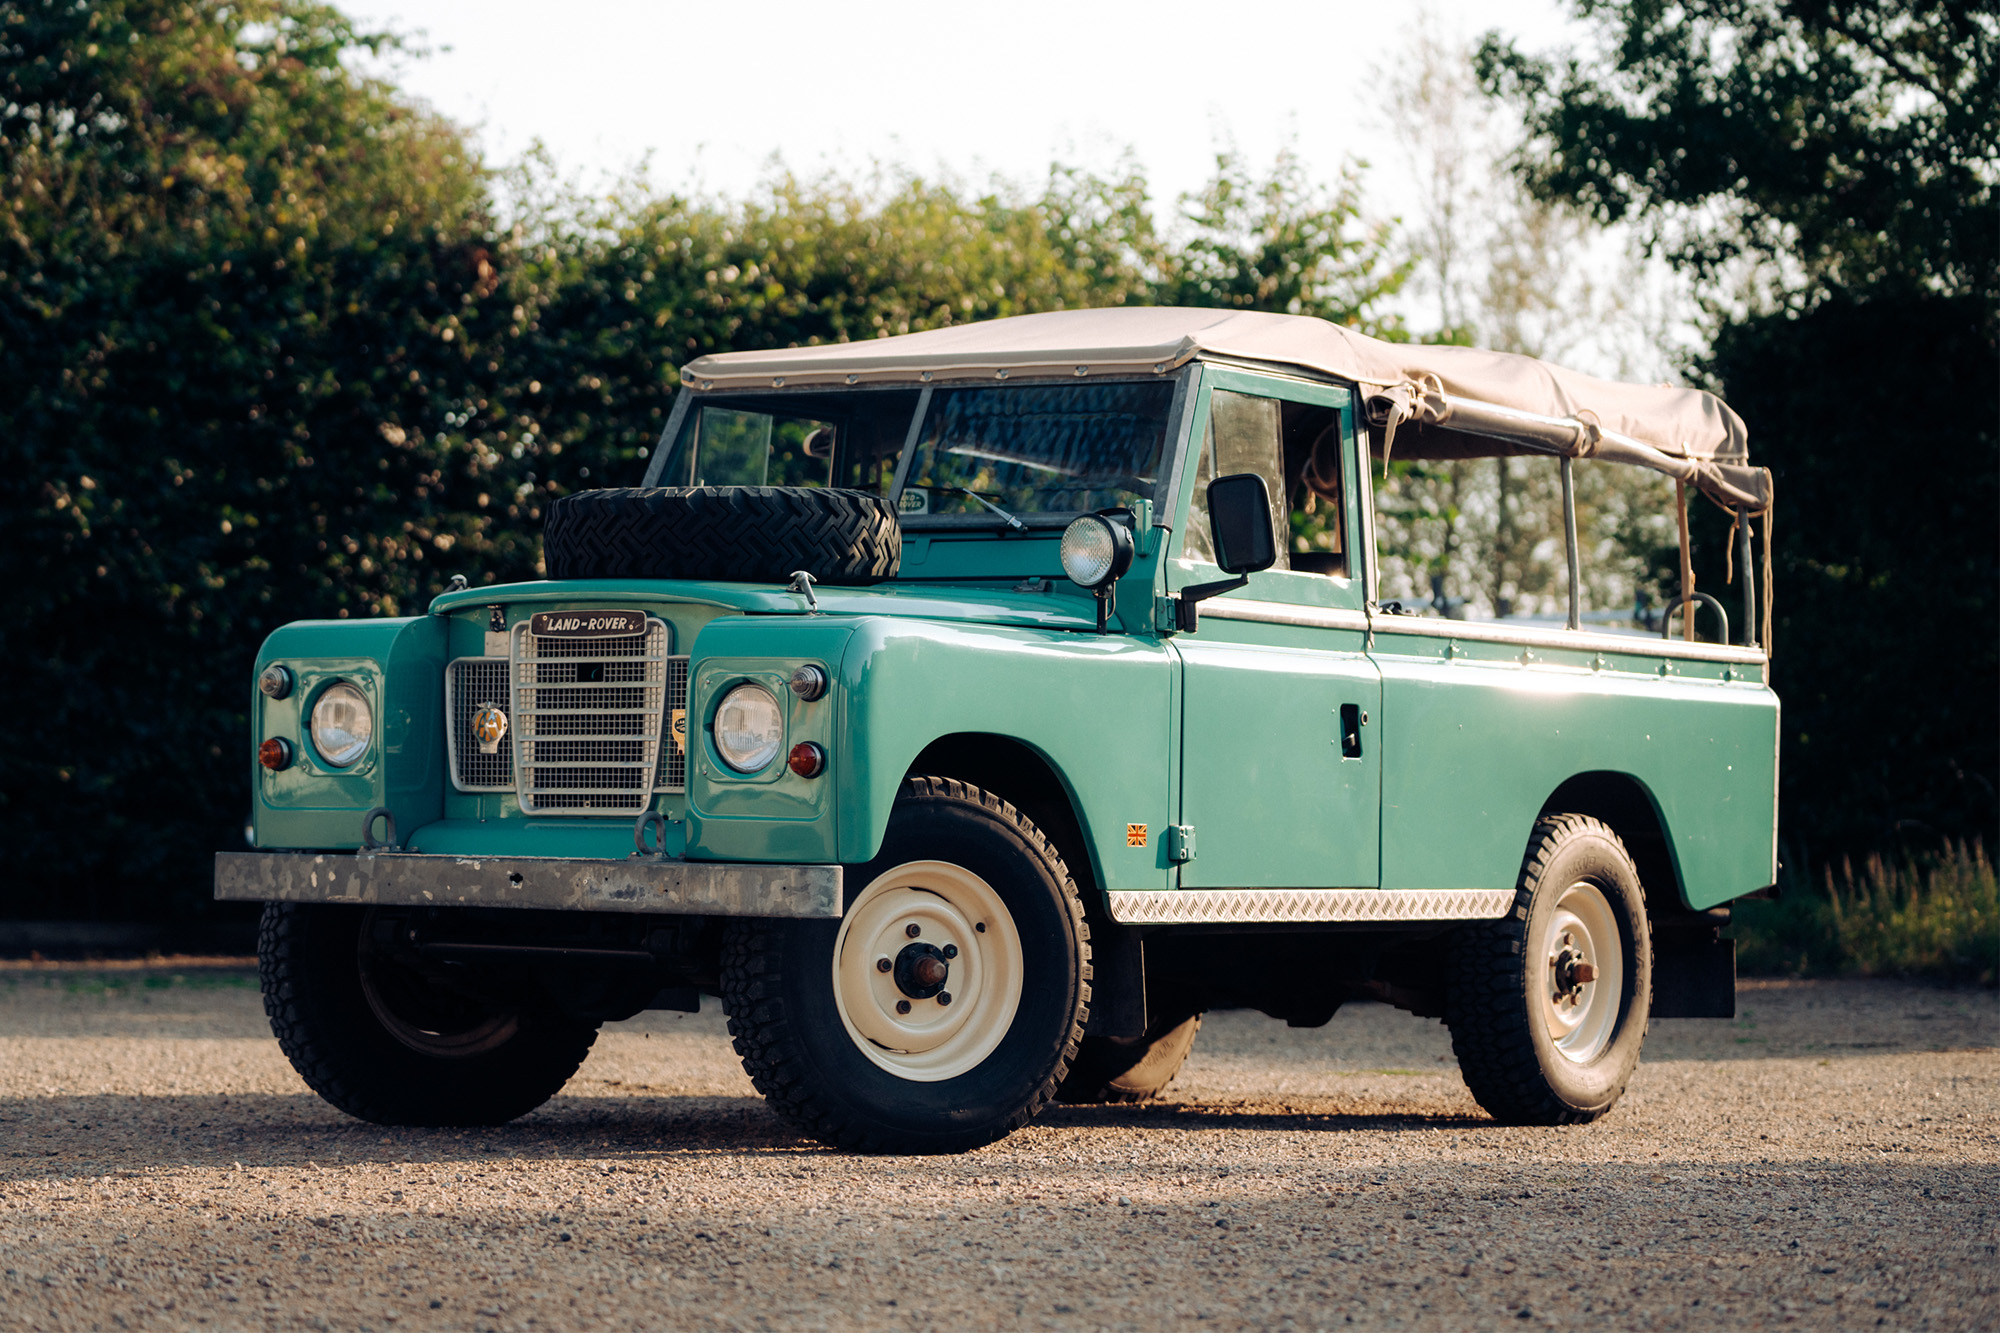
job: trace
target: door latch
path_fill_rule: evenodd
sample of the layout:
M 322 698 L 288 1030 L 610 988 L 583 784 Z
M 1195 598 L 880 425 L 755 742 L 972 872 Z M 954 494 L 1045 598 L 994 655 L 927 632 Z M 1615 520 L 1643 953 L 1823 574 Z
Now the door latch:
M 1367 724 L 1368 716 L 1358 704 L 1341 704 L 1339 709 L 1340 725 L 1340 745 L 1343 758 L 1360 758 L 1363 753 L 1361 729 Z
M 1196 852 L 1195 827 L 1191 825 L 1168 825 L 1163 832 L 1168 861 L 1174 865 L 1195 860 Z

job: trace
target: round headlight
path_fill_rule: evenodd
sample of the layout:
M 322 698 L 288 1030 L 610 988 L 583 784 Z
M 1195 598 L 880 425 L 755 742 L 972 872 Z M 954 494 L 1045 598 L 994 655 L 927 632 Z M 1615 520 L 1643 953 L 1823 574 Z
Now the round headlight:
M 372 738 L 372 712 L 362 692 L 351 684 L 339 682 L 322 691 L 313 707 L 310 718 L 310 733 L 315 751 L 324 762 L 336 768 L 345 768 L 359 760 L 367 750 Z
M 1132 558 L 1133 544 L 1129 529 L 1107 517 L 1093 514 L 1080 517 L 1067 526 L 1061 539 L 1059 555 L 1063 570 L 1072 581 L 1086 588 L 1097 589 L 1113 581 L 1129 567 Z
M 725 762 L 741 773 L 757 772 L 769 765 L 781 749 L 783 736 L 783 716 L 776 699 L 762 686 L 745 682 L 726 693 L 716 712 L 713 731 L 716 749 Z

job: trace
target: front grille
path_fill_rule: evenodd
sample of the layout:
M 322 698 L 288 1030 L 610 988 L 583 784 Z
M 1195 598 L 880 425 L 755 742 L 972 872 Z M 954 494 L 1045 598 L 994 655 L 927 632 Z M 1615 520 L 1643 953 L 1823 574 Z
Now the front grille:
M 686 709 L 688 694 L 689 660 L 685 657 L 673 657 L 668 660 L 667 715 L 664 741 L 660 749 L 656 788 L 670 791 L 684 791 L 686 786 L 686 753 L 687 731 Z
M 645 633 L 631 636 L 581 637 L 535 635 L 526 622 L 516 626 L 513 639 L 514 727 L 518 793 L 523 812 L 636 813 L 647 807 L 666 770 L 661 754 L 663 726 L 672 709 L 685 708 L 685 658 L 669 658 L 670 630 L 664 622 L 649 619 Z M 679 698 L 670 700 L 672 680 L 680 681 Z
M 489 747 L 481 744 L 473 730 L 474 717 L 487 705 L 497 706 L 504 714 L 511 714 L 508 660 L 501 658 L 463 658 L 452 661 L 447 667 L 446 682 L 447 734 L 453 780 L 459 791 L 513 790 L 513 737 L 504 735 Z

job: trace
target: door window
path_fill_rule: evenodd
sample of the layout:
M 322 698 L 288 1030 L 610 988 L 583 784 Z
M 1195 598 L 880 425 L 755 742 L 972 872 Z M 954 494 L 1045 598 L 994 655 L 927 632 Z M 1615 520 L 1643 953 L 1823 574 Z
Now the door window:
M 1215 389 L 1210 396 L 1210 410 L 1182 550 L 1184 558 L 1214 563 L 1205 489 L 1213 477 L 1248 472 L 1263 476 L 1270 491 L 1279 559 L 1274 569 L 1339 577 L 1349 574 L 1343 460 L 1346 435 L 1340 411 L 1331 405 L 1289 401 Z

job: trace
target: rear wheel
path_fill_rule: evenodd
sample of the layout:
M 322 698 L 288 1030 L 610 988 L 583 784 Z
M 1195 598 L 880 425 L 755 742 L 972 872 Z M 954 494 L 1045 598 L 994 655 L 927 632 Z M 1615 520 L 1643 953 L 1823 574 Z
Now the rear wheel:
M 1137 1038 L 1085 1037 L 1069 1074 L 1058 1092 L 1059 1100 L 1069 1104 L 1134 1103 L 1152 1098 L 1164 1091 L 1184 1065 L 1203 1017 L 1199 1013 L 1185 1017 L 1174 1014 L 1154 1021 L 1143 1036 Z
M 1077 1051 L 1090 1000 L 1088 936 L 1076 890 L 1060 857 L 1035 825 L 1007 803 L 975 787 L 947 779 L 913 778 L 904 785 L 878 858 L 847 871 L 847 905 L 841 921 L 740 920 L 725 937 L 721 990 L 737 1052 L 755 1084 L 781 1116 L 830 1145 L 870 1151 L 951 1152 L 982 1146 L 1025 1124 L 1051 1099 Z
M 533 999 L 528 984 L 490 986 L 479 996 L 388 955 L 371 942 L 370 908 L 277 903 L 266 906 L 259 932 L 260 971 L 266 1012 L 282 1048 L 301 1077 L 328 1102 L 358 1118 L 383 1124 L 422 1126 L 492 1125 L 512 1120 L 546 1101 L 575 1073 L 595 1039 L 596 1025 L 560 1015 Z
M 1589 1122 L 1615 1105 L 1638 1062 L 1650 1005 L 1651 948 L 1640 880 L 1618 835 L 1594 818 L 1570 814 L 1545 818 L 1536 824 L 1512 910 L 1504 919 L 1460 930 L 1455 942 L 1446 1014 L 1462 1073 L 1477 1102 L 1496 1118 L 1509 1123 L 1551 1125 Z

